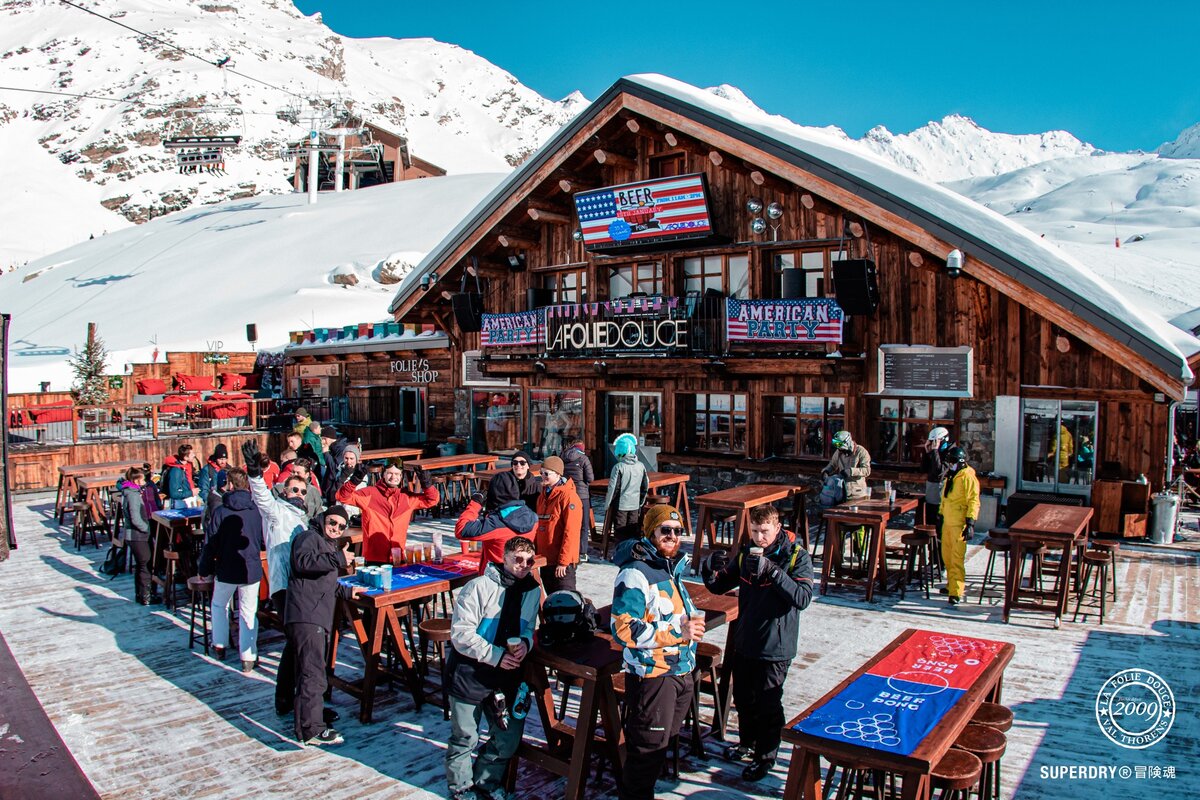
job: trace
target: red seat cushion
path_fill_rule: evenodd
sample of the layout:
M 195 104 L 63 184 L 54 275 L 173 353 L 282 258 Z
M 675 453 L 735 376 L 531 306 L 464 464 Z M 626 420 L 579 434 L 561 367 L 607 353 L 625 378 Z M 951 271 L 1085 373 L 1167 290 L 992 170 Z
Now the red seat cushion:
M 177 373 L 173 376 L 178 388 L 184 391 L 194 392 L 199 391 L 211 390 L 215 389 L 212 376 L 196 376 Z
M 165 380 L 154 378 L 148 378 L 136 381 L 136 389 L 138 394 L 147 395 L 155 395 L 164 394 L 168 391 Z

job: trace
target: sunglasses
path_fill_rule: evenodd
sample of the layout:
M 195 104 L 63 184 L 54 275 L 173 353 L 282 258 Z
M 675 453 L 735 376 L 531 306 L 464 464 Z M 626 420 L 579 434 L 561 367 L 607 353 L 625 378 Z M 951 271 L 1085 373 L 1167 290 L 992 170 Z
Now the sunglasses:
M 301 494 L 306 491 L 306 487 L 293 486 L 288 488 L 288 493 L 293 494 Z
M 514 460 L 511 462 L 513 466 L 527 466 L 529 462 L 524 460 Z
M 682 528 L 678 527 L 667 527 L 663 526 L 658 528 L 657 533 L 658 536 L 664 538 L 682 538 L 683 532 Z
M 531 556 L 526 558 L 518 557 L 514 557 L 513 560 L 514 566 L 533 566 L 536 556 Z
M 348 526 L 344 523 L 338 523 L 331 520 L 326 522 L 326 526 L 334 528 L 336 530 L 346 530 Z

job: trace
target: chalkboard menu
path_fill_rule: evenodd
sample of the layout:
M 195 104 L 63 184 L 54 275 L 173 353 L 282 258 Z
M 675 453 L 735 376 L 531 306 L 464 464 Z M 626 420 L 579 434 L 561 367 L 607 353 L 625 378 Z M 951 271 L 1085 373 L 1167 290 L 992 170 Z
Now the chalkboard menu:
M 510 382 L 509 378 L 504 378 L 485 375 L 479 367 L 479 363 L 483 353 L 477 350 L 463 352 L 463 386 L 507 386 Z
M 967 398 L 973 396 L 973 360 L 971 347 L 947 347 L 884 345 L 879 348 L 878 364 L 879 394 L 920 397 L 958 397 Z

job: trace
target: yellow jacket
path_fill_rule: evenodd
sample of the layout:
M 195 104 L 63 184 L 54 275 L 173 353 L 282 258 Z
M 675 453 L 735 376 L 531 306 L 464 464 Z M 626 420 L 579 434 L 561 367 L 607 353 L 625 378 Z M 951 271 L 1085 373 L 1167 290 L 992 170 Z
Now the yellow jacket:
M 974 469 L 965 465 L 952 479 L 948 477 L 943 486 L 939 511 L 943 518 L 943 530 L 962 529 L 967 519 L 978 519 L 980 508 L 980 485 Z

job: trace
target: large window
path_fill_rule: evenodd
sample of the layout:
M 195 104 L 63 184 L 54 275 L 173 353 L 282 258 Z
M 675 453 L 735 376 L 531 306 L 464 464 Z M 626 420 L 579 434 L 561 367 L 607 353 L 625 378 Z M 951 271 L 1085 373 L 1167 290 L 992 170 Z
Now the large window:
M 799 297 L 816 298 L 831 296 L 832 291 L 831 272 L 833 262 L 846 259 L 846 253 L 835 246 L 831 246 L 818 249 L 774 252 L 771 256 L 771 289 L 773 297 L 783 297 L 783 278 L 784 270 L 801 270 L 796 280 L 800 291 Z
M 1042 491 L 1085 493 L 1089 491 L 1094 478 L 1097 404 L 1093 402 L 1026 399 L 1022 401 L 1022 459 L 1020 488 Z
M 530 428 L 530 443 L 535 457 L 540 459 L 561 453 L 563 439 L 569 435 L 580 436 L 582 431 L 582 392 L 578 390 L 530 389 L 528 393 L 528 416 Z
M 663 273 L 662 262 L 654 261 L 612 267 L 609 282 L 609 298 L 623 297 L 636 293 L 643 293 L 647 295 L 657 295 L 663 293 Z
M 684 291 L 697 291 L 702 294 L 709 289 L 714 289 L 728 296 L 743 298 L 748 297 L 749 270 L 749 257 L 745 255 L 714 255 L 683 259 Z
M 956 400 L 940 399 L 885 398 L 878 400 L 876 419 L 876 434 L 872 450 L 873 460 L 881 462 L 919 465 L 922 460 L 929 431 L 938 426 L 947 428 L 952 442 L 958 442 L 957 413 Z
M 833 434 L 844 427 L 845 411 L 845 397 L 796 396 L 767 396 L 765 406 L 766 455 L 782 457 L 809 457 L 828 458 L 831 454 L 831 441 Z
M 681 438 L 688 449 L 734 453 L 746 453 L 746 416 L 747 396 L 740 394 L 682 394 L 677 396 L 676 402 L 679 413 Z
M 519 391 L 476 391 L 472 392 L 472 443 L 474 452 L 481 453 L 515 450 L 520 447 L 521 421 L 521 396 Z
M 581 268 L 576 270 L 562 271 L 544 274 L 542 280 L 543 287 L 552 290 L 554 294 L 554 303 L 559 304 L 587 302 L 587 277 L 586 268 Z

